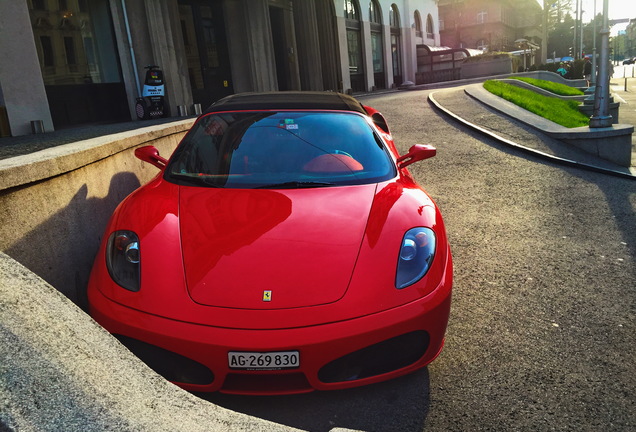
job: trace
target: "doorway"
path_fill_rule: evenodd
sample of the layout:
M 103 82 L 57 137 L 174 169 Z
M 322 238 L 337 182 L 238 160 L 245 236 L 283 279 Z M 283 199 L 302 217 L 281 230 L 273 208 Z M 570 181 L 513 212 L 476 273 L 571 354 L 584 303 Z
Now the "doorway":
M 185 51 L 194 104 L 200 104 L 204 109 L 220 98 L 234 93 L 231 77 L 231 70 L 226 36 L 222 1 L 186 0 L 179 0 L 179 11 Z

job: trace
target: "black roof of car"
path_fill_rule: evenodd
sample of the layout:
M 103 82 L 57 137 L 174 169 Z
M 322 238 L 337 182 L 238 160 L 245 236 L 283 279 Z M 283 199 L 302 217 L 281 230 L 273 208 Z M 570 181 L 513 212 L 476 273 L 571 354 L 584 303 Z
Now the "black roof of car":
M 210 106 L 204 113 L 226 111 L 259 110 L 334 110 L 352 111 L 367 114 L 361 103 L 351 96 L 336 92 L 284 91 L 279 92 L 249 93 L 241 93 L 228 96 L 219 100 Z

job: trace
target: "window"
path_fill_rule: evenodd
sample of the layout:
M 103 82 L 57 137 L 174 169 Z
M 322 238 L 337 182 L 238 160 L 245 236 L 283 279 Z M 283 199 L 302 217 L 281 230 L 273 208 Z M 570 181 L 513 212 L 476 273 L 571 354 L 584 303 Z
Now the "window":
M 50 36 L 40 36 L 40 40 L 42 51 L 43 60 L 42 62 L 44 67 L 50 67 L 54 66 L 54 53 L 52 44 Z
M 400 25 L 400 19 L 397 5 L 392 4 L 389 17 L 391 34 L 390 37 L 391 43 L 392 61 L 394 80 L 395 83 L 399 84 L 402 82 L 401 61 L 401 48 Z
M 373 69 L 374 73 L 379 73 L 384 71 L 383 64 L 383 49 L 382 37 L 381 33 L 373 32 L 371 34 L 372 55 L 373 65 Z
M 376 88 L 385 88 L 384 80 L 384 76 L 377 75 L 384 73 L 384 62 L 382 28 L 382 18 L 380 6 L 377 0 L 372 0 L 369 4 L 369 16 L 371 31 L 371 47 L 372 55 L 373 71 L 376 76 L 374 77 Z
M 110 13 L 109 0 L 91 0 L 89 10 L 85 9 L 87 1 L 67 0 L 56 1 L 32 0 L 33 8 L 29 10 L 35 42 L 39 44 L 38 54 L 45 86 L 82 84 L 89 83 L 122 83 Z M 56 10 L 46 10 L 47 6 Z
M 421 16 L 419 12 L 419 11 L 416 10 L 414 14 L 414 20 L 416 37 L 421 38 L 423 37 L 422 24 Z
M 382 24 L 382 20 L 380 7 L 378 1 L 379 0 L 374 0 L 369 3 L 369 20 L 371 23 Z
M 363 72 L 362 65 L 362 52 L 360 36 L 360 32 L 356 30 L 348 29 L 347 32 L 347 38 L 349 61 L 349 67 L 350 73 L 355 74 Z
M 394 3 L 391 7 L 389 15 L 389 21 L 390 27 L 394 28 L 398 28 L 400 27 L 400 23 L 399 14 L 397 7 Z
M 345 0 L 344 5 L 344 12 L 346 24 L 347 43 L 349 66 L 349 71 L 351 82 L 351 91 L 363 91 L 367 89 L 364 81 L 364 66 L 361 29 L 361 16 L 359 12 L 359 4 L 357 0 Z
M 426 28 L 427 38 L 430 39 L 434 39 L 434 28 L 433 19 L 430 13 L 427 17 Z
M 181 30 L 184 43 L 184 45 L 186 49 L 190 46 L 190 42 L 188 34 L 188 28 L 185 20 L 181 19 L 180 21 L 181 25 Z
M 73 37 L 64 37 L 64 45 L 66 57 L 67 64 L 70 65 L 74 65 L 78 62 L 76 62 L 76 57 L 75 46 Z
M 353 0 L 345 0 L 344 3 L 344 16 L 345 18 L 351 20 L 358 21 L 360 20 L 357 6 L 355 1 Z
M 485 23 L 487 20 L 487 11 L 482 10 L 477 14 L 476 21 L 479 24 Z
M 34 11 L 35 10 L 47 10 L 46 5 L 46 1 L 44 0 L 33 0 L 32 2 Z

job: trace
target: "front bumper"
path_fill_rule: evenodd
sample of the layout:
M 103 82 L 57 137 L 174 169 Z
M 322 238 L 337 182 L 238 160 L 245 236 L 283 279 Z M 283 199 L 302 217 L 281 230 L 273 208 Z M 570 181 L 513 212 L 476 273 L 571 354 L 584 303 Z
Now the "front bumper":
M 96 289 L 89 289 L 90 312 L 94 319 L 126 345 L 130 350 L 163 376 L 189 391 L 200 392 L 216 391 L 239 394 L 287 394 L 348 388 L 382 381 L 409 373 L 425 366 L 436 358 L 442 348 L 450 309 L 452 278 L 452 271 L 449 267 L 439 286 L 427 296 L 402 306 L 359 318 L 307 327 L 272 330 L 236 329 L 220 328 L 173 320 L 145 313 L 111 301 Z M 299 351 L 301 367 L 293 369 L 251 371 L 231 369 L 228 364 L 229 351 L 250 352 Z

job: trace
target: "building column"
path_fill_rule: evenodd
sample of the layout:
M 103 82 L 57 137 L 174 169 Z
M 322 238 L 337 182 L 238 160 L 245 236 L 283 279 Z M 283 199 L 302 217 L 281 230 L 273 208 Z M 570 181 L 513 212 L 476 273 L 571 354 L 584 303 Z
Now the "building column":
M 295 0 L 293 4 L 294 24 L 296 37 L 297 51 L 297 58 L 300 76 L 300 84 L 302 90 L 324 90 L 320 49 L 318 24 L 317 19 L 315 0 Z
M 314 0 L 316 2 L 316 11 L 319 33 L 319 45 L 322 71 L 321 73 L 324 90 L 342 91 L 342 85 L 341 74 L 339 73 L 340 65 L 340 60 L 337 24 L 335 24 L 335 17 L 333 0 Z
M 374 90 L 375 82 L 374 75 L 373 58 L 371 38 L 371 26 L 369 20 L 363 20 L 361 23 L 361 27 L 363 56 L 365 76 L 366 86 L 366 90 L 370 91 Z
M 26 135 L 32 133 L 31 126 L 31 121 L 41 120 L 45 131 L 53 131 L 53 124 L 36 49 L 32 30 L 32 26 L 26 0 L 0 1 L 0 42 L 0 57 L 2 64 L 0 68 L 0 106 L 5 107 L 12 136 Z
M 386 83 L 387 89 L 391 88 L 395 85 L 394 80 L 393 62 L 393 58 L 391 42 L 391 29 L 389 24 L 385 24 L 383 27 L 384 53 L 385 70 L 386 78 Z M 387 19 L 385 22 L 388 22 L 388 14 Z M 400 83 L 396 84 L 399 85 Z
M 245 26 L 239 30 L 247 34 L 246 36 L 249 70 L 252 82 L 252 91 L 273 91 L 277 90 L 276 66 L 270 24 L 268 4 L 267 0 L 242 0 L 243 6 L 243 13 L 245 20 Z M 232 29 L 235 26 L 227 26 Z
M 403 47 L 404 66 L 403 73 L 403 81 L 415 82 L 415 72 L 417 69 L 417 62 L 415 30 L 409 26 L 402 29 Z
M 349 58 L 348 51 L 346 22 L 344 16 L 336 16 L 337 35 L 338 35 L 337 39 L 339 46 L 340 61 L 339 65 L 341 69 L 341 73 L 340 73 L 342 81 L 341 91 L 345 92 L 351 91 L 351 81 L 349 67 Z

